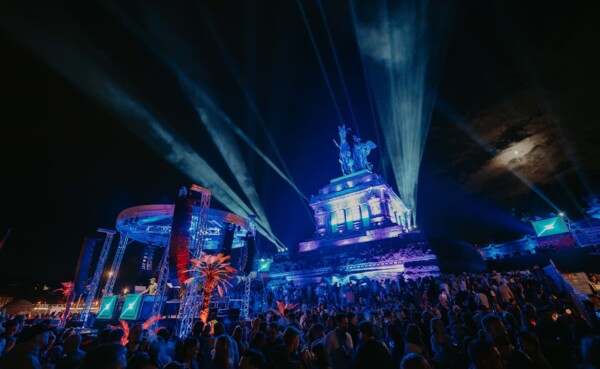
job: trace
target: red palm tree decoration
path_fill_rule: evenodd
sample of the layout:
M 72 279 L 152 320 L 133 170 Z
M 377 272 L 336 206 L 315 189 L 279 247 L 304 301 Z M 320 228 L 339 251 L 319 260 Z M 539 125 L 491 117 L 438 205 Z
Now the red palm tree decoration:
M 61 295 L 62 293 L 64 299 L 67 300 L 73 291 L 74 289 L 74 283 L 70 281 L 66 282 L 62 282 L 61 285 L 62 287 L 55 290 L 52 292 L 61 292 Z
M 286 304 L 282 301 L 276 301 L 278 310 L 272 309 L 270 309 L 276 313 L 278 313 L 281 318 L 285 315 L 285 310 L 295 310 L 296 308 L 299 304 L 298 303 L 294 304 Z
M 216 254 L 218 255 L 210 255 L 202 253 L 200 258 L 196 259 L 191 259 L 192 267 L 190 271 L 200 273 L 196 280 L 204 280 L 204 288 L 200 318 L 206 324 L 209 313 L 209 304 L 215 287 L 221 297 L 228 287 L 233 285 L 228 281 L 232 279 L 237 270 L 230 266 L 230 255 Z M 195 279 L 190 277 L 186 282 L 187 285 Z

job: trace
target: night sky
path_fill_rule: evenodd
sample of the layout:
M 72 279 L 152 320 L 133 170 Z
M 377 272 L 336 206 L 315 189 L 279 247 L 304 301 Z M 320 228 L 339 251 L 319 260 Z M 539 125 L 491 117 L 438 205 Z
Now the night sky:
M 298 7 L 294 1 L 145 2 L 4 2 L 0 7 L 0 39 L 2 43 L 0 118 L 2 123 L 0 173 L 0 233 L 13 229 L 0 254 L 0 281 L 43 281 L 51 284 L 72 279 L 83 237 L 95 235 L 96 227 L 114 228 L 118 212 L 131 206 L 173 202 L 180 186 L 195 181 L 165 157 L 163 147 L 152 142 L 149 127 L 103 100 L 98 81 L 123 85 L 128 96 L 134 96 L 179 139 L 184 140 L 242 197 L 242 191 L 164 57 L 177 61 L 179 70 L 188 73 L 230 119 L 278 166 L 283 167 L 277 151 L 302 194 L 309 197 L 340 174 L 334 143 L 340 121 Z M 438 92 L 419 176 L 418 199 L 418 226 L 427 233 L 465 240 L 479 245 L 513 239 L 534 231 L 526 220 L 556 211 L 510 171 L 519 172 L 555 205 L 575 220 L 582 218 L 587 204 L 584 197 L 596 192 L 600 184 L 599 103 L 598 10 L 583 2 L 462 1 L 452 4 L 440 46 L 445 52 L 435 60 L 441 70 Z M 322 1 L 323 6 L 357 124 L 353 124 L 317 1 L 302 2 L 344 123 L 379 146 L 370 156 L 375 170 L 395 186 L 389 163 L 378 137 L 347 1 Z M 313 234 L 314 225 L 302 199 L 236 135 L 226 134 L 238 147 L 275 234 L 290 249 Z M 275 248 L 263 238 L 258 243 L 261 252 L 273 252 Z M 227 210 L 225 205 L 213 200 L 212 207 Z

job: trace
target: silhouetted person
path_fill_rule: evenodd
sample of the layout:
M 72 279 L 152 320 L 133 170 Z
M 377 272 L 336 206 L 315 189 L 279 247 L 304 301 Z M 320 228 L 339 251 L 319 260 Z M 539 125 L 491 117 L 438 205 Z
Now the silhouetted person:
M 354 369 L 368 369 L 372 368 L 374 363 L 377 363 L 377 367 L 383 369 L 392 369 L 392 358 L 388 349 L 384 343 L 376 339 L 373 326 L 369 321 L 364 321 L 359 324 L 359 331 L 362 338 L 357 350 L 354 365 Z

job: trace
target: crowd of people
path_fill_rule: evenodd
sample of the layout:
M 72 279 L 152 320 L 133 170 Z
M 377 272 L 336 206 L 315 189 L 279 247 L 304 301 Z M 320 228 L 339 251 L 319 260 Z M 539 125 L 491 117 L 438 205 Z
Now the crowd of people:
M 307 286 L 281 285 L 271 290 L 271 309 L 253 313 L 250 319 L 197 321 L 188 337 L 179 340 L 174 328 L 164 327 L 151 331 L 140 325 L 102 328 L 95 336 L 82 336 L 73 329 L 59 330 L 39 321 L 28 322 L 22 316 L 10 316 L 3 322 L 0 337 L 0 369 L 57 368 L 108 368 L 273 369 L 357 369 L 366 368 L 498 369 L 509 368 L 555 369 L 600 368 L 600 321 L 594 305 L 594 297 L 581 303 L 552 282 L 540 268 L 529 272 L 445 275 L 406 281 L 402 278 L 380 281 L 372 280 L 354 281 L 330 287 L 335 293 L 309 295 Z M 293 289 L 294 300 L 285 305 L 281 299 L 284 289 Z M 357 299 L 343 299 L 348 286 L 357 289 Z

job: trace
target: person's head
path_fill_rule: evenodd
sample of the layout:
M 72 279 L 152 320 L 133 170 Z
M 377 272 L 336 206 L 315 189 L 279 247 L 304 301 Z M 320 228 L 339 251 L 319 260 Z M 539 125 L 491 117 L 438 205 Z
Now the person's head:
M 177 362 L 176 361 L 172 361 L 170 362 L 164 366 L 164 369 L 186 369 L 186 364 Z
M 109 343 L 121 343 L 121 341 L 125 334 L 125 331 L 121 328 L 116 328 L 111 331 L 109 337 Z
M 323 337 L 324 337 L 324 327 L 321 323 L 317 323 L 313 325 L 312 326 L 309 331 L 309 339 L 310 341 L 314 341 Z
M 335 317 L 337 328 L 340 333 L 346 333 L 348 330 L 348 319 L 346 315 L 344 314 L 339 314 Z
M 505 312 L 502 314 L 502 318 L 507 327 L 511 329 L 515 329 L 519 328 L 519 324 L 516 318 L 512 313 L 508 312 Z
M 419 355 L 414 353 L 409 354 L 405 355 L 400 364 L 400 369 L 432 369 L 428 362 L 425 358 Z
M 198 339 L 193 337 L 187 337 L 183 342 L 183 353 L 185 357 L 190 358 L 195 358 L 198 354 L 199 348 L 200 350 L 200 345 Z
M 311 318 L 306 318 L 302 326 L 303 330 L 308 332 L 314 323 L 313 319 Z
M 262 369 L 266 368 L 266 360 L 263 354 L 259 351 L 250 348 L 250 349 L 245 350 L 243 354 L 240 359 L 239 368 L 242 369 Z
M 32 343 L 33 344 L 40 347 L 45 347 L 49 345 L 50 341 L 50 334 L 51 336 L 50 327 L 44 323 L 40 323 L 27 328 L 20 334 L 20 338 L 22 342 Z
M 257 317 L 255 318 L 253 318 L 251 322 L 251 326 L 253 330 L 258 330 L 260 326 L 261 322 L 261 319 Z
M 476 369 L 507 369 L 506 363 L 495 345 L 486 340 L 474 340 L 469 345 L 468 353 L 473 367 Z
M 374 329 L 372 323 L 371 323 L 367 321 L 364 321 L 359 324 L 359 331 L 362 338 L 365 341 L 369 340 L 374 338 Z
M 127 361 L 127 369 L 158 369 L 158 366 L 155 361 L 151 359 L 147 353 L 142 352 L 138 352 L 132 357 Z
M 156 278 L 150 278 L 150 284 L 156 284 L 157 283 Z
M 434 318 L 430 320 L 430 331 L 432 336 L 436 336 L 439 337 L 444 335 L 444 328 L 442 320 L 438 318 Z
M 320 342 L 312 347 L 312 352 L 315 357 L 318 367 L 321 367 L 325 368 L 330 367 L 329 358 L 324 344 Z
M 299 348 L 300 340 L 300 333 L 295 327 L 291 326 L 284 331 L 284 333 L 283 338 L 285 346 L 292 351 L 296 350 Z
M 269 324 L 268 335 L 269 339 L 271 340 L 275 340 L 279 334 L 279 326 L 278 324 L 273 322 Z
M 502 345 L 506 344 L 510 342 L 509 338 L 508 333 L 504 324 L 501 319 L 497 316 L 493 314 L 488 314 L 482 319 L 481 324 L 487 339 L 497 345 Z
M 524 331 L 518 333 L 516 338 L 517 340 L 517 345 L 520 350 L 531 356 L 540 352 L 541 348 L 540 343 L 537 337 L 533 334 L 529 332 Z
M 168 342 L 170 338 L 170 333 L 167 328 L 163 327 L 160 327 L 156 333 L 156 336 L 160 338 L 163 342 Z
M 394 323 L 389 323 L 386 327 L 388 339 L 388 341 L 394 341 L 396 342 L 401 340 L 402 339 L 402 335 L 401 330 L 399 325 Z
M 224 334 L 225 332 L 225 328 L 223 324 L 219 322 L 217 322 L 214 324 L 213 331 L 213 335 L 215 336 L 219 336 Z
M 229 338 L 226 336 L 222 335 L 217 337 L 214 344 L 214 357 L 228 358 L 229 356 L 230 344 Z
M 63 348 L 65 353 L 68 354 L 74 353 L 78 351 L 80 347 L 82 340 L 82 336 L 78 334 L 74 334 L 67 337 L 66 338 L 63 342 Z
M 347 313 L 348 323 L 356 326 L 358 323 L 358 319 L 355 313 L 351 312 L 349 312 Z
M 212 331 L 212 327 L 210 323 L 206 323 L 203 327 L 202 335 L 205 336 L 210 336 Z
M 249 346 L 252 348 L 262 349 L 267 346 L 266 345 L 266 336 L 265 334 L 261 332 L 257 332 L 252 339 Z
M 202 331 L 204 327 L 204 322 L 201 320 L 199 320 L 195 322 L 193 326 L 192 333 L 193 336 L 197 336 L 201 335 Z
M 260 332 L 264 332 L 266 335 L 268 328 L 268 323 L 265 321 L 261 321 L 259 325 L 259 330 Z
M 240 341 L 245 340 L 244 333 L 244 329 L 239 325 L 237 325 L 234 329 L 232 333 L 232 338 L 237 341 Z
M 90 350 L 79 364 L 79 368 L 92 369 L 124 369 L 126 366 L 126 348 L 118 344 L 110 343 L 108 344 L 102 344 L 97 346 Z
M 112 330 L 112 329 L 108 327 L 105 327 L 105 328 L 99 331 L 97 339 L 98 343 L 98 344 L 102 344 L 110 342 L 109 341 L 110 334 Z
M 423 344 L 420 330 L 417 324 L 409 324 L 406 329 L 406 342 L 414 344 L 421 345 Z

